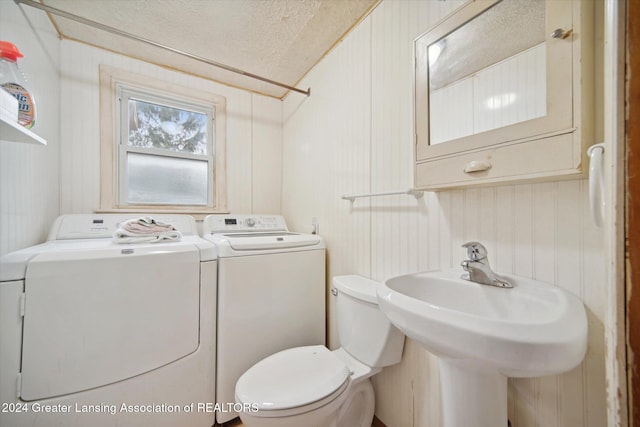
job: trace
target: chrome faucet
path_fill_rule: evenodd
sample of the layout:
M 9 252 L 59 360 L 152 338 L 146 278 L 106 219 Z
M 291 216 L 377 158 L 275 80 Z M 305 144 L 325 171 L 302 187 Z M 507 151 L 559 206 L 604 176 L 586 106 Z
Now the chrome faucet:
M 461 265 L 466 272 L 460 278 L 482 284 L 512 289 L 513 285 L 499 278 L 491 269 L 487 255 L 487 250 L 481 243 L 470 241 L 461 246 L 467 249 L 467 257 L 470 258 L 462 261 Z

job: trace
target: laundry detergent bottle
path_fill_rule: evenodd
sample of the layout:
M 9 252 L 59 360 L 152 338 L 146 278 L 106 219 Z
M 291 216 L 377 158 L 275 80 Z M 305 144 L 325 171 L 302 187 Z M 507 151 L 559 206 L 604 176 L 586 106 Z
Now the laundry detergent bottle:
M 19 103 L 18 123 L 27 128 L 32 128 L 35 123 L 36 115 L 35 100 L 32 93 L 27 90 L 25 83 L 25 78 L 17 63 L 18 58 L 24 57 L 14 44 L 6 41 L 0 41 L 0 86 L 16 98 Z

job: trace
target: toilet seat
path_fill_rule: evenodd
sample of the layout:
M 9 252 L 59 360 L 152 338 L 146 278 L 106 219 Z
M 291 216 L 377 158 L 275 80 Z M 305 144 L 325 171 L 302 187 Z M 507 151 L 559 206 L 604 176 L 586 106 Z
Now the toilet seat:
M 236 385 L 236 401 L 246 404 L 254 404 L 258 411 L 252 415 L 263 417 L 290 415 L 306 412 L 322 406 L 338 397 L 348 387 L 350 371 L 346 364 L 325 347 L 315 346 L 297 347 L 279 352 L 260 361 L 241 376 Z

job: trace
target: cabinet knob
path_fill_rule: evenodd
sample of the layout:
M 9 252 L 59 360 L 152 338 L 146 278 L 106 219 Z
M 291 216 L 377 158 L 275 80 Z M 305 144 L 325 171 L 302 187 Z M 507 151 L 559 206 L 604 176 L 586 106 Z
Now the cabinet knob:
M 488 170 L 492 167 L 491 163 L 485 160 L 474 160 L 466 164 L 464 171 L 466 173 L 470 173 L 484 171 Z
M 565 39 L 569 37 L 573 32 L 572 28 L 566 31 L 561 28 L 558 28 L 551 33 L 551 37 L 555 39 Z

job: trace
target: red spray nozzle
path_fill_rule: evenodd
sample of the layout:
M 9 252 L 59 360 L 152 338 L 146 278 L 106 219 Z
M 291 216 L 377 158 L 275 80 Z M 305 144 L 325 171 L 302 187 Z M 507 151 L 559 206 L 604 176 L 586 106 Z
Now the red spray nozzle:
M 3 57 L 15 62 L 19 58 L 23 57 L 23 55 L 18 49 L 15 45 L 7 41 L 0 41 L 0 57 Z

